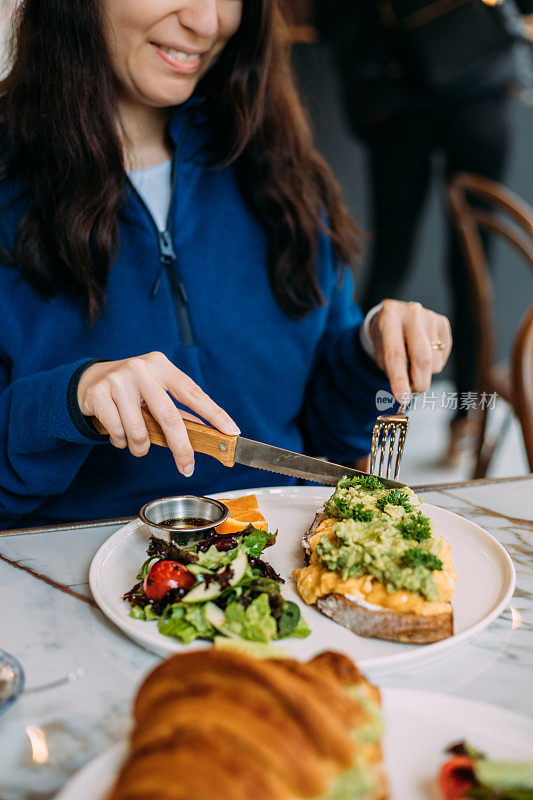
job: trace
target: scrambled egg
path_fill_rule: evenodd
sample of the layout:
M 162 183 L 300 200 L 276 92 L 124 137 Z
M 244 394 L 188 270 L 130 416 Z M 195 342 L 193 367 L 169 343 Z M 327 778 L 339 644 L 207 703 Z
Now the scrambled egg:
M 432 536 L 440 545 L 439 557 L 442 562 L 442 570 L 434 570 L 431 575 L 438 590 L 438 600 L 427 600 L 420 594 L 401 589 L 391 591 L 371 574 L 343 579 L 341 575 L 328 569 L 322 562 L 316 550 L 318 544 L 325 534 L 334 543 L 335 537 L 334 527 L 340 520 L 327 516 L 318 526 L 308 543 L 311 554 L 308 566 L 293 571 L 299 593 L 304 601 L 309 604 L 314 604 L 320 596 L 336 593 L 399 613 L 414 613 L 421 616 L 427 616 L 447 612 L 448 608 L 447 604 L 452 598 L 456 577 L 452 568 L 451 549 L 450 544 L 441 537 Z M 369 505 L 374 504 L 375 498 L 365 493 L 364 501 Z M 409 495 L 416 499 L 417 504 L 421 501 L 409 490 Z M 391 525 L 398 515 L 392 514 Z

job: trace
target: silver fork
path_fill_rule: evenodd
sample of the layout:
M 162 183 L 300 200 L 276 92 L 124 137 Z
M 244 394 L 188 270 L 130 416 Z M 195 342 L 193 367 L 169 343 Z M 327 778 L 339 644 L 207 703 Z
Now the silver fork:
M 369 472 L 383 478 L 391 479 L 391 469 L 393 469 L 393 479 L 397 480 L 400 468 L 408 425 L 408 418 L 405 413 L 409 403 L 402 403 L 395 414 L 378 416 L 375 423 L 373 430 Z M 378 468 L 376 474 L 375 469 L 377 460 L 379 460 Z M 386 474 L 384 470 L 386 456 Z

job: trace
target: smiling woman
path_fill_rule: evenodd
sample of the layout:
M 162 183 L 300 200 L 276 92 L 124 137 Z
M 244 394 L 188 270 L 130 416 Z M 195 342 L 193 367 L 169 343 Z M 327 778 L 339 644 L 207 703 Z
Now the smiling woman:
M 189 99 L 199 81 L 213 65 L 228 41 L 239 29 L 242 13 L 242 0 L 222 0 L 184 4 L 178 14 L 176 0 L 159 0 L 155 2 L 114 0 L 105 2 L 105 33 L 115 74 L 119 82 L 121 97 L 131 102 L 155 108 L 166 108 L 183 103 Z
M 447 320 L 415 304 L 385 302 L 365 323 L 353 300 L 348 267 L 358 250 L 357 231 L 346 210 L 336 180 L 316 150 L 292 80 L 287 32 L 276 0 L 23 0 L 18 13 L 10 71 L 0 86 L 0 526 L 133 514 L 149 499 L 186 490 L 197 494 L 292 480 L 239 467 L 227 470 L 213 459 L 196 462 L 182 418 L 201 418 L 229 435 L 241 429 L 251 438 L 349 463 L 368 452 L 377 391 L 391 383 L 394 393 L 427 388 L 432 373 L 441 369 L 452 345 Z M 170 450 L 151 448 L 141 407 L 146 405 L 163 429 Z M 91 419 L 97 418 L 110 437 L 97 433 Z M 444 343 L 440 351 L 430 349 L 435 339 Z

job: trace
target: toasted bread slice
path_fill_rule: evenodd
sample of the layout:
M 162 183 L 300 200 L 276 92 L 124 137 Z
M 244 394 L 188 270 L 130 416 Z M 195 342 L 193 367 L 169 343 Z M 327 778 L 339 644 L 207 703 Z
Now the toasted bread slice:
M 442 640 L 453 635 L 453 611 L 451 603 L 446 603 L 447 611 L 434 614 L 399 613 L 387 608 L 372 607 L 367 603 L 359 603 L 354 599 L 341 594 L 332 593 L 318 598 L 316 605 L 322 613 L 360 636 L 371 638 L 377 638 L 405 643 L 426 644 Z M 316 513 L 312 524 L 302 539 L 306 565 L 309 561 L 311 550 L 309 542 L 318 527 L 327 517 L 323 510 Z
M 309 541 L 312 537 L 318 527 L 325 518 L 326 520 L 326 516 L 323 510 L 320 510 L 315 516 L 313 522 L 302 538 L 302 545 L 304 550 L 306 565 L 308 562 L 311 550 L 309 545 Z
M 403 614 L 387 609 L 377 610 L 366 608 L 345 596 L 338 594 L 330 594 L 317 599 L 317 607 L 322 613 L 361 636 L 384 639 L 400 642 L 420 644 L 435 642 L 453 636 L 453 613 L 451 604 L 449 604 L 449 612 L 424 616 L 411 613 Z

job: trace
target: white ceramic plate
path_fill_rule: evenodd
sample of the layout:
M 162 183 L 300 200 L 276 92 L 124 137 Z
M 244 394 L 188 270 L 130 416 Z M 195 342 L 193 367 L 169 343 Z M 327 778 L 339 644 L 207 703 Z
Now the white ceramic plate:
M 497 707 L 446 695 L 400 689 L 387 688 L 382 690 L 383 706 L 386 721 L 385 752 L 386 770 L 390 787 L 390 800 L 439 800 L 436 778 L 440 766 L 446 758 L 444 751 L 449 745 L 461 740 L 466 740 L 492 758 L 516 760 L 533 760 L 533 720 Z M 125 758 L 127 747 L 126 743 L 118 743 L 93 760 L 72 779 L 55 800 L 105 800 Z
M 307 659 L 326 649 L 341 650 L 356 660 L 362 670 L 383 674 L 446 654 L 481 631 L 503 611 L 513 594 L 515 583 L 515 571 L 511 560 L 505 550 L 491 535 L 475 524 L 453 513 L 425 503 L 422 510 L 433 520 L 435 531 L 451 543 L 454 568 L 459 575 L 454 596 L 454 636 L 436 643 L 425 645 L 404 644 L 360 637 L 321 614 L 313 607 L 305 605 L 297 593 L 290 571 L 303 564 L 301 538 L 313 520 L 315 513 L 332 493 L 332 488 L 296 487 L 282 487 L 227 493 L 228 498 L 254 492 L 271 531 L 278 530 L 277 543 L 265 552 L 265 557 L 286 581 L 282 591 L 285 597 L 298 603 L 312 633 L 305 639 L 285 639 L 280 643 L 296 658 Z M 157 623 L 135 620 L 129 616 L 130 606 L 120 598 L 135 582 L 137 572 L 145 559 L 149 535 L 148 529 L 139 521 L 133 521 L 114 533 L 96 553 L 90 568 L 90 585 L 94 598 L 105 615 L 125 633 L 144 647 L 163 656 L 202 646 L 198 641 L 187 646 L 158 632 Z

